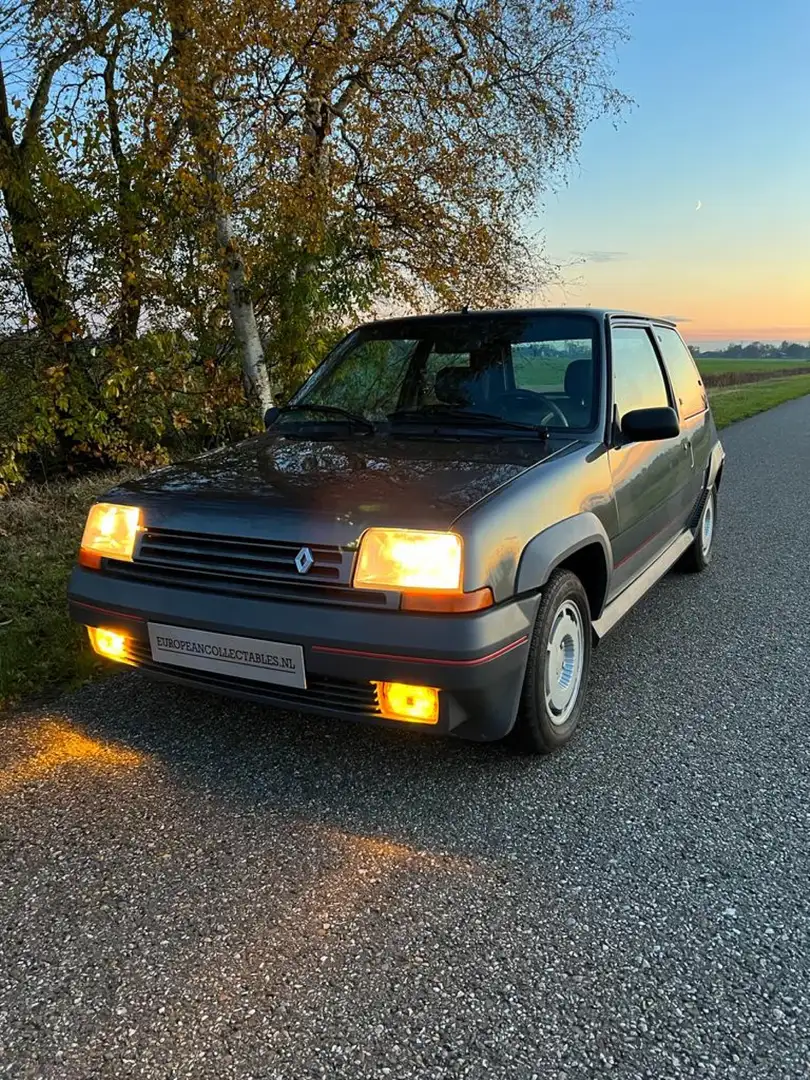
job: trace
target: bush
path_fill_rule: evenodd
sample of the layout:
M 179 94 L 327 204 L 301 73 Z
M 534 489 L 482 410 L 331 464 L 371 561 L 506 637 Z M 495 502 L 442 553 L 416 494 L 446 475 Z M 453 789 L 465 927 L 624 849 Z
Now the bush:
M 90 648 L 85 630 L 68 619 L 66 592 L 68 579 L 77 551 L 87 510 L 98 494 L 131 473 L 106 474 L 77 481 L 30 485 L 0 504 L 0 617 L 0 707 L 20 697 L 60 685 L 76 683 L 97 672 L 101 666 Z
M 258 427 L 258 413 L 245 399 L 238 356 L 233 350 L 220 355 L 196 348 L 179 333 L 154 331 L 125 346 L 102 342 L 51 343 L 36 334 L 20 335 L 0 343 L 0 495 L 29 478 L 45 479 L 57 474 L 86 472 L 124 464 L 144 467 L 164 463 L 173 457 L 195 453 L 221 442 L 240 439 Z

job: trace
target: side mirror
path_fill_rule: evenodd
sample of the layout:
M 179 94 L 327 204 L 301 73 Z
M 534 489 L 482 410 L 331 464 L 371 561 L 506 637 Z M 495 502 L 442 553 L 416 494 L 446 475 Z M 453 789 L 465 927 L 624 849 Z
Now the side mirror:
M 627 442 L 664 440 L 677 437 L 680 433 L 679 421 L 675 410 L 670 407 L 663 407 L 633 410 L 625 414 L 621 421 L 621 431 L 624 438 Z
M 278 416 L 281 410 L 276 406 L 270 406 L 266 411 L 264 415 L 264 424 L 266 429 L 269 429 Z

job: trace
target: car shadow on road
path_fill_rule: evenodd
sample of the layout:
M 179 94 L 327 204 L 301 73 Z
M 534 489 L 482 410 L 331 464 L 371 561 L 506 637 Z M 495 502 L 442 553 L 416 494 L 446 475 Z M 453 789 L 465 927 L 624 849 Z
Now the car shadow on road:
M 136 672 L 118 675 L 65 699 L 67 717 L 91 737 L 148 755 L 162 765 L 170 782 L 263 817 L 335 828 L 356 836 L 382 839 L 424 850 L 476 857 L 511 852 L 539 857 L 580 847 L 605 816 L 615 814 L 621 790 L 633 797 L 680 743 L 675 695 L 649 714 L 649 680 L 642 672 L 660 668 L 661 637 L 680 632 L 667 597 L 689 588 L 689 582 L 675 577 L 658 587 L 657 596 L 629 616 L 624 631 L 607 639 L 594 653 L 589 700 L 577 738 L 563 750 L 545 758 L 521 755 L 509 743 L 481 744 L 285 712 L 152 681 Z
M 471 855 L 499 849 L 510 826 L 510 807 L 522 799 L 524 821 L 552 816 L 560 797 L 567 797 L 592 767 L 592 739 L 578 739 L 563 752 L 544 759 L 519 754 L 509 743 L 474 744 L 412 732 L 395 731 L 333 719 L 292 714 L 152 681 L 136 673 L 127 673 L 87 688 L 70 698 L 64 715 L 94 740 L 134 750 L 162 764 L 172 784 L 197 790 L 253 812 L 272 811 L 274 817 L 336 828 L 358 836 L 382 838 L 427 850 Z

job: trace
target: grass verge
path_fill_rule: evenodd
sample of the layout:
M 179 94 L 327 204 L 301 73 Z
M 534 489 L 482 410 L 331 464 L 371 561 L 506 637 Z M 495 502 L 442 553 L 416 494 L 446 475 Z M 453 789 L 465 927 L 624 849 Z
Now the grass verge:
M 769 371 L 737 371 L 714 374 L 703 373 L 702 377 L 705 386 L 709 389 L 727 388 L 746 384 L 773 380 L 810 374 L 810 365 L 801 365 L 791 369 L 780 368 Z
M 709 395 L 713 414 L 718 427 L 723 428 L 734 422 L 754 415 L 787 401 L 810 393 L 810 375 L 796 375 L 784 378 L 747 384 L 737 387 L 709 389 Z
M 89 647 L 84 630 L 67 619 L 66 584 L 75 557 L 87 509 L 94 499 L 121 477 L 109 474 L 28 489 L 0 503 L 0 708 L 26 696 L 40 694 L 56 687 L 72 687 L 99 671 L 101 667 Z M 709 391 L 712 407 L 719 428 L 786 401 L 810 393 L 810 374 Z
M 53 687 L 75 685 L 100 669 L 82 628 L 72 623 L 67 616 L 66 584 L 76 553 L 88 507 L 97 495 L 112 486 L 116 478 L 107 474 L 31 488 L 0 502 L 0 694 L 0 708 L 24 696 L 41 693 Z

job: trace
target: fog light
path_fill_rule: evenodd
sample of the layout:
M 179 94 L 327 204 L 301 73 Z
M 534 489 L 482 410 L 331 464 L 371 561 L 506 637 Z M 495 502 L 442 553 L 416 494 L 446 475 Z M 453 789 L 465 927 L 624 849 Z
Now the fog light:
M 126 659 L 126 646 L 127 638 L 123 635 L 108 629 L 88 627 L 88 633 L 92 647 L 96 653 L 113 660 L 121 660 Z
M 433 688 L 390 682 L 378 682 L 377 686 L 380 708 L 383 716 L 390 719 L 427 724 L 437 724 L 439 715 L 439 691 Z

